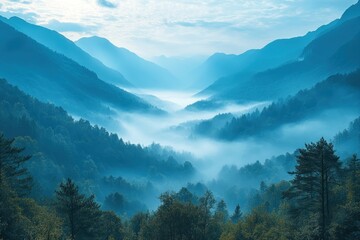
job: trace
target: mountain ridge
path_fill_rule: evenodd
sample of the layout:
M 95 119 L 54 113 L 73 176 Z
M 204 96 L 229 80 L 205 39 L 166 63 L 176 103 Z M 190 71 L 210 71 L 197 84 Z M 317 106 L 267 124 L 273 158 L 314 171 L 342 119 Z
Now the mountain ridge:
M 121 73 L 107 67 L 97 59 L 91 56 L 80 48 L 73 42 L 61 34 L 56 31 L 48 29 L 44 27 L 26 22 L 26 21 L 18 17 L 12 17 L 8 19 L 1 16 L 0 20 L 4 22 L 13 27 L 20 32 L 21 32 L 35 40 L 41 44 L 58 53 L 62 54 L 94 72 L 98 75 L 99 78 L 106 82 L 124 87 L 133 87 L 124 77 Z
M 91 55 L 101 61 L 107 66 L 120 72 L 135 86 L 139 88 L 166 88 L 173 87 L 178 81 L 168 70 L 142 58 L 129 50 L 124 48 L 118 47 L 105 38 L 95 36 L 91 37 L 84 37 L 75 42 L 77 46 L 78 46 Z

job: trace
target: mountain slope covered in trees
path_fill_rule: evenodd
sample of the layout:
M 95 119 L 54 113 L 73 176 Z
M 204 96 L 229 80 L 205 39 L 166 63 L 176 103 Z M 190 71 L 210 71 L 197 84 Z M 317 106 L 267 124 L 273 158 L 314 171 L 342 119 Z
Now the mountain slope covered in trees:
M 119 88 L 104 82 L 98 78 L 96 74 L 68 58 L 64 56 L 54 52 L 1 21 L 0 22 L 0 50 L 2 55 L 0 59 L 0 76 L 7 79 L 11 83 L 17 86 L 24 91 L 44 101 L 52 102 L 62 106 L 67 110 L 79 116 L 85 116 L 92 117 L 97 114 L 111 114 L 114 109 L 118 111 L 137 111 L 158 113 L 162 112 L 141 99 Z
M 305 239 L 356 240 L 360 234 L 358 221 L 360 214 L 360 180 L 360 160 L 355 155 L 342 166 L 333 146 L 322 138 L 318 142 L 307 144 L 297 153 L 295 171 L 289 173 L 294 176 L 291 181 L 282 181 L 270 185 L 262 184 L 254 197 L 251 211 L 243 213 L 239 203 L 230 214 L 225 200 L 216 200 L 212 192 L 207 191 L 201 196 L 194 195 L 186 188 L 182 188 L 177 192 L 166 192 L 160 195 L 161 203 L 157 210 L 151 213 L 138 213 L 124 223 L 121 219 L 112 212 L 102 210 L 100 205 L 94 201 L 95 196 L 83 194 L 72 180 L 68 179 L 60 183 L 50 204 L 46 202 L 40 203 L 30 197 L 19 192 L 19 188 L 31 186 L 31 180 L 24 165 L 30 158 L 23 155 L 22 149 L 13 146 L 13 141 L 5 139 L 1 134 L 0 139 L 0 162 L 1 166 L 0 191 L 0 203 L 7 208 L 0 208 L 2 226 L 0 230 L 0 237 L 11 240 L 22 238 L 57 239 L 61 238 L 80 239 L 130 239 L 137 240 L 144 239 L 171 240 L 180 239 L 208 240 L 249 239 L 253 240 L 286 239 L 300 240 Z M 19 174 L 13 175 L 13 170 Z
M 335 75 L 307 90 L 302 90 L 294 96 L 286 99 L 277 101 L 266 107 L 261 111 L 256 111 L 239 117 L 235 117 L 224 125 L 219 127 L 216 123 L 219 116 L 213 119 L 201 122 L 194 127 L 194 132 L 198 134 L 207 135 L 210 133 L 212 137 L 231 140 L 264 134 L 269 131 L 272 131 L 286 124 L 299 122 L 318 115 L 325 111 L 333 110 L 350 111 L 348 112 L 359 114 L 360 96 L 360 70 L 346 75 Z
M 0 80 L 0 129 L 7 137 L 16 138 L 15 145 L 27 148 L 25 153 L 32 154 L 32 160 L 27 166 L 34 177 L 34 181 L 38 191 L 50 196 L 52 190 L 58 182 L 65 178 L 69 177 L 81 183 L 81 188 L 97 193 L 101 200 L 112 191 L 119 191 L 126 197 L 131 196 L 143 201 L 156 192 L 151 182 L 175 182 L 179 179 L 190 179 L 195 175 L 195 170 L 189 161 L 192 157 L 186 154 L 179 154 L 167 148 L 163 148 L 156 144 L 146 147 L 125 142 L 115 134 L 111 134 L 104 129 L 97 126 L 92 126 L 88 121 L 81 119 L 76 121 L 61 108 L 50 104 L 43 103 L 23 93 L 18 89 L 8 84 L 5 80 Z M 143 181 L 145 186 L 138 185 L 132 185 L 120 180 L 119 175 L 131 179 L 137 179 Z
M 18 17 L 12 17 L 8 19 L 0 16 L 0 20 L 6 23 L 14 28 L 18 31 L 23 33 L 41 44 L 60 54 L 62 54 L 90 70 L 95 72 L 101 80 L 112 84 L 119 85 L 123 87 L 131 87 L 132 85 L 124 78 L 122 74 L 114 70 L 107 67 L 102 63 L 98 60 L 92 57 L 84 51 L 77 47 L 76 44 L 59 33 L 37 25 L 31 24 Z

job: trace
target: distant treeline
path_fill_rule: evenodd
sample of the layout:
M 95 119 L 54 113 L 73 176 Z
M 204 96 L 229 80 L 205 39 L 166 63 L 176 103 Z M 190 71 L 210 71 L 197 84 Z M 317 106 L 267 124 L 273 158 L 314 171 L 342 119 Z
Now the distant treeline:
M 238 117 L 234 117 L 219 127 L 219 118 L 223 118 L 222 114 L 210 120 L 204 121 L 198 124 L 194 127 L 193 132 L 200 135 L 229 140 L 233 140 L 246 137 L 263 135 L 286 124 L 300 122 L 312 117 L 318 116 L 325 111 L 341 109 L 343 111 L 349 110 L 354 111 L 359 115 L 360 107 L 360 70 L 346 75 L 335 75 L 322 82 L 316 84 L 313 88 L 299 91 L 296 95 L 283 99 L 277 101 L 260 111 L 256 111 Z

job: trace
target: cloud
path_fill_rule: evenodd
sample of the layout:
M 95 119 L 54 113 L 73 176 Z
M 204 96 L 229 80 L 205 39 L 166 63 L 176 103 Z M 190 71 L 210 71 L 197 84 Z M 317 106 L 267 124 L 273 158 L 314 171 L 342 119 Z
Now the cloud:
M 9 0 L 10 2 L 14 2 L 24 4 L 30 4 L 33 2 L 29 0 Z
M 61 32 L 80 32 L 85 33 L 95 31 L 99 28 L 99 26 L 85 25 L 77 23 L 67 22 L 60 22 L 56 20 L 52 19 L 48 24 L 44 25 L 45 27 Z
M 232 23 L 228 22 L 213 21 L 209 21 L 197 20 L 198 21 L 188 22 L 183 21 L 175 22 L 166 22 L 165 24 L 168 26 L 174 26 L 191 27 L 196 27 L 212 29 L 228 27 L 233 25 Z
M 62 31 L 68 37 L 74 40 L 87 35 L 100 35 L 112 40 L 115 44 L 129 49 L 144 57 L 149 57 L 163 54 L 172 56 L 181 55 L 209 55 L 215 52 L 220 52 L 237 54 L 252 48 L 261 48 L 267 43 L 275 39 L 293 37 L 302 35 L 341 16 L 345 9 L 358 0 L 250 0 L 189 0 L 173 1 L 159 0 L 108 0 L 0 0 L 1 4 L 0 11 L 10 13 L 40 25 L 47 25 L 51 19 L 55 19 L 60 22 L 68 22 L 63 24 L 53 23 L 50 27 Z M 37 13 L 36 17 L 24 17 L 20 14 Z M 32 4 L 25 4 L 21 2 L 32 2 Z M 121 11 L 115 11 L 121 7 Z
M 25 12 L 24 9 L 18 8 L 20 9 L 13 9 L 6 11 L 0 11 L 0 15 L 4 17 L 9 18 L 15 16 L 16 16 L 23 19 L 28 22 L 32 23 L 36 23 L 36 19 L 37 19 L 39 15 L 35 13 L 31 12 Z M 0 6 L 1 8 L 1 3 Z
M 118 5 L 115 3 L 111 1 L 105 0 L 97 0 L 97 2 L 100 6 L 110 8 L 117 8 Z

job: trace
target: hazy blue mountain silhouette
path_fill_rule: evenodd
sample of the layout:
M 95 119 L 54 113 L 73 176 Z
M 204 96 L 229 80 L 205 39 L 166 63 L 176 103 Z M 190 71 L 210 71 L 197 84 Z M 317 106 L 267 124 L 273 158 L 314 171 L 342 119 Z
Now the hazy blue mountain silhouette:
M 276 67 L 253 73 L 250 69 L 246 69 L 235 74 L 224 77 L 218 80 L 199 94 L 212 95 L 214 99 L 247 100 L 272 100 L 292 94 L 295 94 L 298 90 L 312 86 L 317 82 L 333 74 L 350 72 L 358 68 L 360 64 L 358 51 L 360 42 L 357 40 L 360 29 L 359 17 L 356 17 L 359 12 L 355 11 L 360 4 L 359 2 L 347 10 L 343 15 L 341 19 L 336 20 L 327 25 L 321 27 L 316 31 L 307 35 L 317 36 L 303 48 L 302 52 L 294 59 Z
M 244 81 L 238 81 L 237 84 L 230 89 L 220 93 L 215 97 L 241 100 L 270 100 L 296 93 L 300 89 L 311 87 L 320 80 L 337 73 L 346 73 L 357 69 L 360 65 L 359 49 L 360 45 L 359 37 L 360 31 L 360 17 L 345 22 L 320 36 L 313 41 L 305 48 L 301 57 L 298 61 L 295 61 L 267 71 L 257 73 Z M 230 77 L 235 81 L 243 76 L 240 74 Z
M 93 71 L 97 74 L 99 78 L 106 82 L 110 83 L 124 87 L 128 87 L 132 86 L 124 77 L 120 72 L 114 70 L 107 67 L 102 63 L 98 60 L 91 56 L 80 48 L 74 43 L 59 33 L 55 31 L 47 29 L 47 28 L 28 23 L 22 19 L 17 17 L 11 17 L 10 19 L 4 18 L 0 18 L 0 20 L 6 23 L 45 46 L 58 53 L 62 54 L 71 59 L 77 62 L 81 65 Z
M 27 36 L 1 21 L 0 22 L 0 77 L 7 79 L 10 83 L 16 85 L 22 90 L 40 99 L 60 105 L 72 113 L 82 116 L 91 116 L 92 113 L 111 113 L 112 109 L 128 111 L 157 112 L 160 111 L 141 99 L 121 89 L 105 82 L 99 79 L 96 74 L 63 55 L 56 53 Z
M 83 38 L 77 41 L 76 44 L 94 57 L 102 61 L 105 65 L 122 73 L 131 83 L 140 88 L 163 88 L 176 87 L 179 82 L 169 71 L 155 64 L 140 57 L 134 53 L 124 48 L 120 48 L 111 43 L 110 41 L 104 38 L 94 36 L 94 37 Z
M 347 9 L 342 16 L 340 20 L 342 21 L 346 21 L 356 17 L 360 16 L 360 1 L 358 1 L 358 2 Z
M 257 72 L 273 68 L 297 59 L 301 54 L 305 46 L 308 44 L 319 35 L 337 23 L 335 22 L 328 25 L 323 26 L 313 32 L 310 32 L 304 36 L 287 39 L 281 39 L 273 41 L 261 49 L 255 49 L 249 50 L 240 55 L 217 53 L 208 58 L 194 73 L 195 82 L 194 84 L 198 86 L 209 87 L 204 93 L 208 94 L 214 90 L 218 91 L 219 89 L 231 87 L 232 82 L 224 81 L 224 77 L 233 75 L 241 72 L 242 75 L 249 76 Z
M 277 40 L 269 44 L 262 49 L 258 50 L 251 50 L 239 55 L 223 55 L 222 59 L 218 58 L 219 54 L 216 54 L 205 62 L 203 68 L 205 73 L 207 68 L 212 68 L 212 71 L 219 71 L 222 75 L 212 84 L 201 92 L 200 94 L 207 95 L 220 92 L 224 92 L 233 88 L 238 84 L 248 81 L 256 73 L 279 67 L 286 64 L 298 61 L 301 56 L 305 47 L 315 39 L 340 25 L 346 21 L 360 16 L 360 4 L 359 2 L 347 9 L 341 18 L 319 28 L 315 32 L 310 32 L 304 36 L 288 39 Z M 205 79 L 209 79 L 212 77 L 208 75 Z M 226 67 L 222 69 L 222 66 L 228 66 Z
M 192 80 L 193 80 L 193 74 L 194 70 L 204 62 L 207 58 L 207 56 L 200 56 L 202 55 L 194 56 L 168 56 L 163 55 L 157 56 L 152 58 L 151 61 L 168 70 L 176 77 L 180 79 L 179 86 L 186 89 L 192 88 L 194 84 Z

